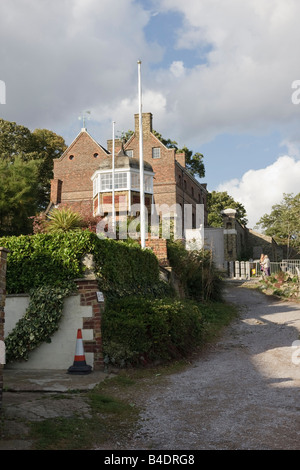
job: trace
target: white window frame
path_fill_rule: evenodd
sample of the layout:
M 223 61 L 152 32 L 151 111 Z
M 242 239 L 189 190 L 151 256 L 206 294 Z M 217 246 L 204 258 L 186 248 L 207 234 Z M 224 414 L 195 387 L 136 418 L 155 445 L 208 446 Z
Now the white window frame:
M 115 191 L 140 191 L 140 176 L 139 171 L 126 171 L 115 171 L 114 179 L 115 187 L 114 186 Z M 93 180 L 93 197 L 100 193 L 112 192 L 112 171 L 111 170 L 102 172 L 95 176 Z M 145 171 L 144 176 L 144 184 L 145 192 L 148 193 L 153 194 L 153 174 Z
M 152 158 L 155 159 L 161 158 L 161 151 L 160 147 L 153 147 L 152 150 Z

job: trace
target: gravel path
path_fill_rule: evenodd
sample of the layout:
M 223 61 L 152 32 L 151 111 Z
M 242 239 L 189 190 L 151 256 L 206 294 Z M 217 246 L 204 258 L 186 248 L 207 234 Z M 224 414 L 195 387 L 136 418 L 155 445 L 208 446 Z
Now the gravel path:
M 220 341 L 186 371 L 168 377 L 165 385 L 160 385 L 139 403 L 143 408 L 139 430 L 132 441 L 126 444 L 126 449 L 163 450 L 279 450 L 298 450 L 300 446 L 300 341 L 298 348 L 292 345 L 294 341 L 299 341 L 300 323 L 300 304 L 279 301 L 253 290 L 228 283 L 225 294 L 228 301 L 242 307 L 240 318 L 228 328 Z

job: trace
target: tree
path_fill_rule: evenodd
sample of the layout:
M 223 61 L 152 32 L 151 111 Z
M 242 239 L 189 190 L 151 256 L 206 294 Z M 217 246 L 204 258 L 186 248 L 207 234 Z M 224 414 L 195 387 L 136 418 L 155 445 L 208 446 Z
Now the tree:
M 27 162 L 23 161 L 20 156 L 15 156 L 14 162 L 4 161 L 0 159 L 0 235 L 17 235 L 30 233 L 31 229 L 31 222 L 28 218 L 37 211 L 38 185 L 38 166 L 37 162 L 32 160 Z
M 287 257 L 289 257 L 292 248 L 293 248 L 300 252 L 300 192 L 295 197 L 293 193 L 289 194 L 284 193 L 282 202 L 272 206 L 272 210 L 270 214 L 264 214 L 256 225 L 261 227 L 266 235 L 273 237 L 276 242 L 281 245 L 286 245 L 288 249 Z
M 50 181 L 53 177 L 53 160 L 63 154 L 67 147 L 63 138 L 51 131 L 46 129 L 35 129 L 32 134 L 32 148 L 34 152 L 31 157 L 39 162 L 39 192 L 38 203 L 41 210 L 46 208 L 50 199 L 50 189 L 51 185 Z
M 237 210 L 236 218 L 241 224 L 246 226 L 247 222 L 246 213 L 244 206 L 240 203 L 234 200 L 226 191 L 222 192 L 213 191 L 208 194 L 207 200 L 208 220 L 208 225 L 214 227 L 222 227 L 223 225 L 222 215 L 221 211 L 230 208 Z
M 46 129 L 37 129 L 32 132 L 24 126 L 11 122 L 0 119 L 0 160 L 13 163 L 16 156 L 20 157 L 22 161 L 26 162 L 34 160 L 38 163 L 39 180 L 38 185 L 38 205 L 40 210 L 44 210 L 47 206 L 49 202 L 50 188 L 50 181 L 53 176 L 53 159 L 61 155 L 67 147 L 63 138 L 53 132 Z
M 27 233 L 32 222 L 28 217 L 32 217 L 46 208 L 49 202 L 50 190 L 50 181 L 53 176 L 53 159 L 58 157 L 67 148 L 63 138 L 46 129 L 37 129 L 32 132 L 24 126 L 0 119 L 0 165 L 1 169 L 0 184 L 0 214 L 1 234 L 7 234 L 18 235 L 22 233 Z
M 22 160 L 26 160 L 31 159 L 30 154 L 32 151 L 32 135 L 29 129 L 21 125 L 17 125 L 15 122 L 5 121 L 4 119 L 0 119 L 0 156 L 1 160 L 5 160 L 12 161 L 15 156 L 17 155 L 21 156 Z

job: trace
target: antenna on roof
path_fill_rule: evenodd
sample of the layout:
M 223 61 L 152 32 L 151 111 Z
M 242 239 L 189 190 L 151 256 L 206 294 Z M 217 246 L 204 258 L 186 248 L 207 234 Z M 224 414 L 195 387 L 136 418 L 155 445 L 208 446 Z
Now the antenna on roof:
M 86 130 L 85 123 L 86 119 L 89 120 L 90 118 L 91 117 L 85 115 L 87 114 L 91 114 L 91 112 L 87 110 L 88 111 L 83 111 L 81 116 L 78 117 L 79 120 L 82 120 L 83 123 L 82 130 Z

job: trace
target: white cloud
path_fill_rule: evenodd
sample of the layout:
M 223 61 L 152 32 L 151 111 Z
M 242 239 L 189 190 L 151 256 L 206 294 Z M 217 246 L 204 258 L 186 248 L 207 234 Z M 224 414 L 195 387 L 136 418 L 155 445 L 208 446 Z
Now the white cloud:
M 1 80 L 5 81 L 7 88 L 7 104 L 1 110 L 5 119 L 16 121 L 29 127 L 63 126 L 84 109 L 111 106 L 112 112 L 116 112 L 117 103 L 123 99 L 133 96 L 137 88 L 137 61 L 141 56 L 146 65 L 162 57 L 160 47 L 154 45 L 150 48 L 146 42 L 143 29 L 151 17 L 135 0 L 87 0 L 15 0 L 11 2 L 0 2 L 0 45 Z
M 125 130 L 133 126 L 133 114 L 137 112 L 137 60 L 142 59 L 143 99 L 143 111 L 153 113 L 155 129 L 167 138 L 175 139 L 180 144 L 201 152 L 201 145 L 221 134 L 270 134 L 277 131 L 296 157 L 300 144 L 298 127 L 300 107 L 292 103 L 292 83 L 300 77 L 299 65 L 297 59 L 297 46 L 300 42 L 300 2 L 296 0 L 200 0 L 156 0 L 144 2 L 139 0 L 15 0 L 11 2 L 0 2 L 0 79 L 6 83 L 6 105 L 1 107 L 2 117 L 30 127 L 47 127 L 60 133 L 70 127 L 84 109 L 90 109 L 97 129 L 109 129 L 103 134 L 105 139 L 110 137 L 109 125 L 113 119 Z M 178 29 L 167 28 L 167 34 L 175 32 L 177 39 L 175 45 L 177 59 L 164 57 L 163 30 L 159 30 L 161 44 L 147 42 L 146 29 L 161 13 L 175 12 L 181 14 L 182 22 Z M 190 64 L 185 63 L 185 54 L 189 50 Z M 153 13 L 146 8 L 145 4 L 153 6 Z
M 300 14 L 300 4 L 295 0 L 284 1 L 280 0 L 225 0 L 202 0 L 198 2 L 191 0 L 161 0 L 158 4 L 162 12 L 171 10 L 182 13 L 184 17 L 184 24 L 177 32 L 177 50 L 186 48 L 195 51 L 195 62 L 200 51 L 202 57 L 206 49 L 206 63 L 202 62 L 186 71 L 182 80 L 170 85 L 169 80 L 159 84 L 168 98 L 167 107 L 169 111 L 170 128 L 180 141 L 189 139 L 192 146 L 200 142 L 207 142 L 218 134 L 226 132 L 239 132 L 246 133 L 268 132 L 273 126 L 281 127 L 283 121 L 287 122 L 297 118 L 300 110 L 291 101 L 292 90 L 291 86 L 293 81 L 299 78 L 299 69 L 295 56 L 295 45 L 300 43 L 300 32 L 298 21 Z M 179 111 L 181 120 L 177 119 Z
M 7 95 L 6 118 L 13 120 L 17 115 L 19 122 L 32 125 L 65 122 L 85 108 L 107 106 L 116 107 L 116 103 L 126 99 L 133 100 L 136 92 L 136 60 L 142 58 L 144 91 L 165 97 L 166 121 L 162 130 L 164 134 L 193 147 L 211 139 L 222 132 L 256 132 L 298 117 L 299 108 L 291 103 L 292 81 L 299 79 L 296 46 L 300 41 L 300 30 L 298 23 L 300 4 L 295 0 L 243 0 L 207 0 L 195 1 L 167 0 L 153 1 L 156 16 L 163 12 L 175 11 L 182 14 L 183 22 L 177 33 L 176 51 L 182 51 L 182 59 L 173 61 L 170 67 L 163 60 L 163 44 L 147 43 L 144 29 L 151 21 L 153 14 L 144 8 L 142 2 L 130 0 L 20 0 L 0 3 L 1 79 L 7 83 Z M 195 64 L 189 68 L 184 64 L 184 53 L 187 48 L 193 51 Z M 161 70 L 151 70 L 151 63 L 162 63 Z M 197 63 L 198 52 L 207 62 Z
M 183 77 L 185 74 L 185 70 L 184 65 L 182 61 L 173 61 L 170 67 L 170 70 L 172 74 L 176 77 Z
M 105 120 L 110 121 L 113 115 L 116 124 L 116 128 L 118 133 L 129 130 L 134 130 L 134 114 L 139 113 L 139 102 L 137 94 L 130 98 L 124 98 L 113 107 L 109 104 L 96 106 L 92 108 L 92 113 L 93 119 Z M 150 109 L 154 116 L 158 116 L 162 121 L 165 116 L 165 112 L 166 100 L 164 96 L 158 92 L 155 92 L 150 90 L 146 90 L 142 94 L 142 105 L 143 111 L 148 112 Z M 105 145 L 104 141 L 102 145 Z
M 271 212 L 272 206 L 282 201 L 284 193 L 292 193 L 296 195 L 300 192 L 300 161 L 286 155 L 278 158 L 273 164 L 258 170 L 250 170 L 245 173 L 241 179 L 235 179 L 222 183 L 217 187 L 216 191 L 225 191 L 237 201 L 243 204 L 247 212 L 248 224 L 248 228 L 253 228 L 263 214 Z

